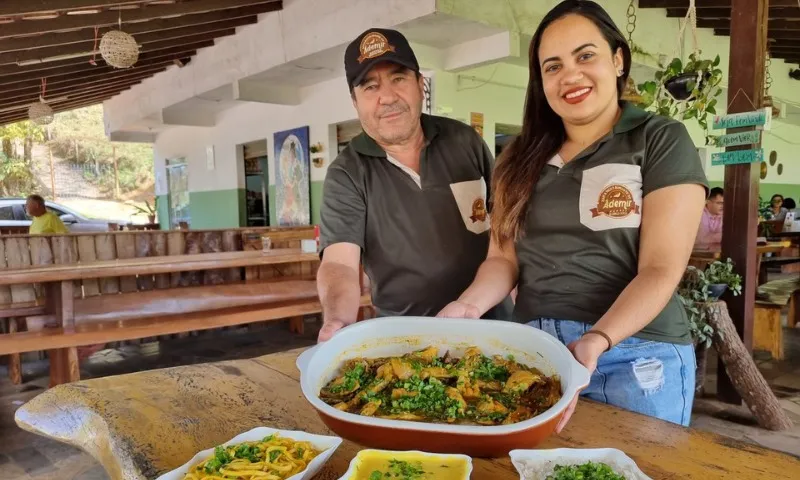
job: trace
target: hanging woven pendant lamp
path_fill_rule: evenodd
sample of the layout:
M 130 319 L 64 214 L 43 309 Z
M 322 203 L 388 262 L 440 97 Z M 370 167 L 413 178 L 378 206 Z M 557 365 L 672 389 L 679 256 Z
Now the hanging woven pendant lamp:
M 111 30 L 103 35 L 100 42 L 99 50 L 104 60 L 110 65 L 116 68 L 128 68 L 134 65 L 138 61 L 139 53 L 139 47 L 134 37 L 120 30 Z
M 29 119 L 35 123 L 41 125 L 47 125 L 53 122 L 54 118 L 54 113 L 51 107 L 44 101 L 44 96 L 46 89 L 46 79 L 42 78 L 42 92 L 40 96 L 39 102 L 31 104 L 28 110 Z
M 109 31 L 103 35 L 100 41 L 99 50 L 101 55 L 106 62 L 113 67 L 122 69 L 131 67 L 138 61 L 139 53 L 139 47 L 133 36 L 122 31 L 121 9 L 118 22 L 119 29 Z M 94 33 L 97 34 L 97 28 Z

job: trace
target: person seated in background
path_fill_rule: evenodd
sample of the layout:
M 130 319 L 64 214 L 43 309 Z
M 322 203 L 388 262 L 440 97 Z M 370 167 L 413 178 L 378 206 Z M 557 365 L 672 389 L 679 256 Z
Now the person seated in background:
M 703 210 L 698 232 L 695 241 L 694 249 L 699 250 L 710 250 L 718 248 L 721 246 L 722 233 L 723 209 L 724 201 L 723 189 L 719 187 L 711 188 Z
M 793 212 L 797 209 L 795 200 L 789 197 L 786 197 L 783 202 L 783 207 L 787 209 L 788 212 Z
M 788 210 L 784 205 L 784 198 L 781 194 L 776 194 L 771 197 L 770 204 L 770 208 L 773 214 L 772 220 L 781 221 L 785 219 L 786 214 Z
M 45 200 L 39 195 L 33 195 L 27 196 L 26 207 L 27 214 L 32 217 L 32 222 L 29 229 L 29 234 L 62 234 L 69 233 L 68 229 L 56 214 L 46 209 Z

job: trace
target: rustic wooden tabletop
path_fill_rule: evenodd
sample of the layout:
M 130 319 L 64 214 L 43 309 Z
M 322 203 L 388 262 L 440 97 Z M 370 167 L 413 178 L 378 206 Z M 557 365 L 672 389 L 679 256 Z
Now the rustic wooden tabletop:
M 200 451 L 212 447 L 254 427 L 263 426 L 330 434 L 301 393 L 295 361 L 301 349 L 252 359 L 187 366 L 96 379 L 58 386 L 36 397 L 17 411 L 16 421 L 23 429 L 82 448 L 101 462 L 113 480 L 152 479 L 183 464 Z M 547 439 L 539 448 L 590 448 L 609 447 L 621 449 L 634 459 L 643 471 L 655 480 L 674 479 L 702 479 L 771 480 L 800 478 L 800 459 L 774 451 L 713 434 L 682 427 L 601 404 L 581 401 L 565 432 Z M 520 478 L 506 456 L 495 459 L 474 459 L 473 479 L 515 479 Z M 345 440 L 316 480 L 337 480 L 361 447 Z

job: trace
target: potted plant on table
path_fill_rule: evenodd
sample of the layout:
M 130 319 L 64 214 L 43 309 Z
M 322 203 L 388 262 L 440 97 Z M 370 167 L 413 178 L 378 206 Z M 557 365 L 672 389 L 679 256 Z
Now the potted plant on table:
M 712 143 L 712 138 L 708 136 L 707 114 L 716 114 L 717 97 L 723 92 L 720 84 L 723 78 L 723 72 L 719 67 L 720 59 L 718 55 L 713 59 L 702 59 L 700 50 L 689 55 L 688 61 L 684 63 L 680 58 L 673 58 L 669 64 L 660 66 L 661 68 L 655 72 L 654 79 L 643 83 L 638 86 L 642 99 L 639 107 L 653 110 L 655 113 L 681 120 L 696 119 L 706 134 L 706 144 Z
M 148 220 L 150 224 L 154 224 L 156 219 L 157 207 L 157 197 L 152 205 L 146 200 L 144 201 L 146 208 L 144 208 L 134 203 L 130 203 L 130 205 L 140 212 L 148 216 Z

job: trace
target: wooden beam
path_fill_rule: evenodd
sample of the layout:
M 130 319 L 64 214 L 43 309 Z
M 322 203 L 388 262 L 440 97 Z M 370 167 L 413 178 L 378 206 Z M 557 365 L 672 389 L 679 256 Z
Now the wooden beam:
M 122 70 L 115 74 L 107 74 L 98 78 L 88 79 L 81 77 L 76 77 L 64 82 L 52 84 L 48 81 L 46 88 L 46 95 L 51 96 L 58 96 L 63 92 L 75 91 L 76 89 L 101 87 L 107 84 L 111 84 L 132 78 L 144 78 L 152 76 L 168 68 L 169 64 L 163 65 L 151 66 L 143 69 L 127 70 Z M 18 98 L 37 98 L 41 90 L 41 85 L 21 89 L 7 90 L 0 91 L 0 102 L 6 101 Z
M 121 5 L 142 4 L 142 0 L 5 0 L 0 7 L 0 16 L 22 16 L 54 12 L 59 11 L 99 8 Z
M 113 82 L 103 85 L 92 85 L 77 87 L 68 87 L 47 92 L 45 99 L 58 97 L 68 95 L 70 99 L 84 95 L 99 92 L 103 92 L 131 86 L 140 82 L 150 77 L 150 74 L 142 74 L 138 76 Z M 39 93 L 33 95 L 29 95 L 10 98 L 0 99 L 0 109 L 12 107 L 18 107 L 23 108 L 39 100 Z
M 60 61 L 38 63 L 20 67 L 16 65 L 0 65 L 0 77 L 15 75 L 28 75 L 28 78 L 40 78 L 49 75 L 51 70 L 80 66 L 86 69 L 91 69 L 105 67 L 114 68 L 107 65 L 100 55 L 97 55 L 96 61 L 97 66 L 91 65 L 85 57 L 71 59 Z M 137 63 L 156 59 L 171 58 L 178 56 L 184 56 L 189 52 L 195 52 L 199 49 L 209 47 L 214 45 L 214 41 L 211 40 L 188 45 L 184 45 L 141 54 Z
M 66 45 L 84 48 L 90 50 L 94 47 L 95 40 L 93 31 L 80 31 L 67 33 L 58 33 L 32 37 L 23 37 L 11 39 L 0 40 L 0 53 L 18 51 L 32 50 L 36 52 L 42 52 L 49 48 L 58 48 Z M 153 30 L 142 33 L 136 33 L 125 28 L 126 33 L 132 34 L 138 43 L 142 44 L 156 41 L 174 39 L 192 35 L 229 29 L 257 23 L 258 17 L 253 15 L 214 22 L 210 22 L 178 28 L 173 28 L 162 30 Z M 104 28 L 98 32 L 98 39 L 106 33 L 117 28 Z M 131 26 L 141 28 L 149 22 L 141 24 L 135 24 Z
M 50 105 L 56 114 L 66 109 L 73 108 L 78 105 L 82 106 L 94 104 L 98 102 L 112 97 L 115 93 L 109 93 L 107 94 L 99 94 L 93 97 L 84 98 L 67 101 L 57 102 Z M 0 123 L 4 123 L 6 124 L 28 119 L 27 107 L 26 109 L 4 114 L 0 117 Z
M 697 11 L 698 27 L 701 20 L 722 19 L 730 20 L 731 10 L 728 6 L 719 8 L 713 7 L 698 9 Z M 788 19 L 800 19 L 800 7 L 796 4 L 792 7 L 777 7 L 769 9 L 769 16 L 770 20 Z M 667 8 L 667 16 L 673 18 L 684 18 L 689 8 Z
M 113 97 L 115 95 L 107 95 L 109 96 L 95 98 L 85 99 L 71 103 L 62 104 L 54 108 L 54 113 L 60 113 L 62 112 L 95 105 L 103 102 Z M 27 110 L 25 113 L 9 117 L 0 117 L 0 126 L 16 123 L 21 121 L 28 120 Z
M 640 8 L 688 8 L 689 0 L 639 0 L 638 4 Z M 696 7 L 700 9 L 718 7 L 731 7 L 733 0 L 696 0 Z M 797 6 L 797 0 L 771 0 L 770 6 L 777 7 L 793 7 Z
M 737 271 L 743 278 L 741 295 L 735 296 L 727 294 L 725 298 L 734 324 L 748 351 L 752 351 L 753 322 L 757 284 L 756 262 L 757 258 L 756 240 L 758 220 L 757 216 L 760 168 L 758 164 L 725 165 L 724 189 L 726 203 L 723 215 L 722 258 L 731 258 Z M 767 43 L 767 25 L 769 0 L 732 0 L 731 25 L 731 44 L 738 47 L 730 49 L 727 109 L 728 114 L 757 110 L 762 104 L 765 60 Z M 741 404 L 741 399 L 720 361 L 717 373 L 717 397 L 728 403 Z M 731 147 L 726 150 L 740 150 L 761 147 L 760 145 Z M 728 129 L 728 133 L 753 130 L 753 126 L 736 129 Z
M 22 51 L 0 53 L 0 65 L 51 58 L 63 55 L 76 55 L 81 54 L 86 57 L 93 55 L 93 43 L 89 42 L 85 44 L 75 44 Z M 175 39 L 154 41 L 140 46 L 140 54 L 168 48 L 189 45 L 206 41 L 212 41 L 219 38 L 236 34 L 235 27 L 222 30 L 180 37 Z
M 768 28 L 771 36 L 777 31 L 800 31 L 800 18 L 797 20 L 787 20 L 783 19 L 779 20 L 769 20 Z M 698 17 L 697 24 L 698 28 L 729 29 L 730 27 L 730 19 L 699 19 Z M 798 16 L 800 16 L 800 10 L 798 10 Z
M 67 104 L 72 104 L 79 103 L 86 100 L 90 100 L 98 98 L 110 98 L 130 88 L 139 82 L 133 82 L 129 84 L 110 87 L 107 89 L 99 89 L 87 92 L 83 92 L 62 100 L 47 103 L 55 110 Z M 29 106 L 34 102 L 31 102 L 20 105 L 15 105 L 13 110 L 4 112 L 2 118 L 13 118 L 21 116 L 26 117 Z M 0 104 L 0 108 L 4 108 L 4 105 Z
M 152 5 L 136 10 L 122 11 L 123 31 L 129 22 L 138 22 L 156 20 L 167 17 L 206 13 L 240 7 L 256 5 L 271 5 L 271 11 L 282 10 L 282 0 L 192 0 L 194 1 L 165 5 Z M 38 34 L 89 28 L 115 26 L 119 23 L 119 13 L 110 11 L 91 15 L 84 15 L 62 16 L 53 20 L 30 21 L 20 21 L 3 25 L 0 29 L 0 38 L 4 38 Z M 15 0 L 14 3 L 25 3 L 27 0 Z
M 775 31 L 769 31 L 768 36 L 769 39 L 773 39 L 777 41 L 785 40 L 789 41 L 800 40 L 800 31 L 788 30 L 777 30 Z M 715 29 L 714 32 L 716 35 L 725 36 L 730 36 L 730 29 Z
M 193 52 L 175 57 L 169 57 L 137 62 L 135 66 L 122 71 L 113 67 L 107 66 L 93 66 L 89 64 L 72 67 L 66 67 L 60 70 L 56 69 L 48 71 L 47 82 L 48 87 L 78 78 L 87 79 L 95 79 L 102 76 L 124 72 L 129 72 L 157 66 L 165 66 L 172 65 L 175 58 L 188 62 Z M 7 89 L 20 89 L 28 87 L 41 85 L 41 77 L 29 75 L 20 75 L 0 76 L 0 91 Z

